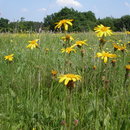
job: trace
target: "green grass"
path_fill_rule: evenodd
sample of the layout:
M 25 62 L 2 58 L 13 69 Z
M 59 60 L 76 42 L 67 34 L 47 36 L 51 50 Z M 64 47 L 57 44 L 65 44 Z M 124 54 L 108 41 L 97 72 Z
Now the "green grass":
M 85 53 L 83 58 L 81 57 L 79 48 L 76 49 L 77 53 L 70 54 L 70 56 L 67 54 L 61 53 L 60 49 L 63 48 L 63 42 L 59 38 L 65 34 L 42 33 L 44 34 L 0 34 L 0 83 L 0 129 L 3 130 L 71 130 L 128 130 L 130 127 L 130 100 L 130 75 L 124 84 L 126 70 L 125 69 L 125 65 L 127 65 L 130 60 L 130 48 L 127 48 L 127 52 L 123 53 L 119 51 L 115 52 L 118 56 L 115 67 L 112 66 L 110 59 L 106 65 L 105 65 L 101 59 L 96 57 L 96 53 L 100 52 L 98 39 L 95 34 L 90 32 L 91 33 L 71 33 L 75 40 L 87 40 L 88 46 L 84 46 Z M 61 74 L 72 73 L 83 76 L 81 82 L 77 82 L 76 86 L 73 90 L 70 96 L 67 89 L 63 83 L 59 83 L 57 78 L 52 78 L 51 70 L 57 70 L 58 74 L 57 77 Z M 26 48 L 29 40 L 33 40 L 35 39 L 39 39 L 40 48 L 32 50 Z M 130 41 L 130 37 L 123 34 L 110 37 L 123 40 L 125 42 Z M 14 61 L 11 63 L 5 61 L 4 56 L 14 53 Z M 103 50 L 114 52 L 111 42 L 107 42 Z M 77 125 L 74 124 L 74 119 L 79 121 Z M 94 64 L 97 67 L 95 71 L 93 68 Z M 48 51 L 44 50 L 47 48 L 51 49 Z M 64 121 L 67 123 L 60 123 Z

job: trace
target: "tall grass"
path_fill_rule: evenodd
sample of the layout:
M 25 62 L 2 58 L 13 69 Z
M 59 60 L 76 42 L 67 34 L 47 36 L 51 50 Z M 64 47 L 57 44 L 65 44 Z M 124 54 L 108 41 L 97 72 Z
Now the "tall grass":
M 0 129 L 3 130 L 69 130 L 129 130 L 130 106 L 129 98 L 130 90 L 130 75 L 124 85 L 125 72 L 126 73 L 125 67 L 130 59 L 130 49 L 128 48 L 124 55 L 120 50 L 115 53 L 119 56 L 118 57 L 114 68 L 110 61 L 105 65 L 102 60 L 96 57 L 96 53 L 100 51 L 98 40 L 94 33 L 72 33 L 71 35 L 77 40 L 87 40 L 88 46 L 84 46 L 85 53 L 83 59 L 80 54 L 80 49 L 77 49 L 77 53 L 70 54 L 70 56 L 61 52 L 60 49 L 63 48 L 63 43 L 60 38 L 64 34 L 43 33 L 41 34 L 0 34 L 0 82 Z M 58 82 L 58 75 L 65 73 L 71 73 L 78 74 L 82 76 L 81 82 L 77 82 L 76 86 L 73 90 L 71 97 L 71 105 L 69 105 L 68 89 L 62 84 Z M 27 49 L 28 41 L 35 39 L 40 39 L 39 42 L 40 47 L 33 50 Z M 123 40 L 125 42 L 130 41 L 130 37 L 123 34 L 121 34 L 112 37 Z M 4 56 L 13 53 L 14 55 L 14 61 L 10 63 L 4 60 Z M 108 42 L 105 46 L 105 50 L 108 50 L 114 53 L 112 44 Z M 58 72 L 57 77 L 53 78 L 51 74 L 51 70 L 57 70 Z M 68 124 L 68 119 L 71 117 L 71 124 Z M 66 64 L 66 58 L 70 62 Z M 96 69 L 92 69 L 95 64 Z M 71 64 L 67 70 L 68 64 Z M 49 47 L 49 50 L 45 49 Z M 71 108 L 71 114 L 69 113 Z

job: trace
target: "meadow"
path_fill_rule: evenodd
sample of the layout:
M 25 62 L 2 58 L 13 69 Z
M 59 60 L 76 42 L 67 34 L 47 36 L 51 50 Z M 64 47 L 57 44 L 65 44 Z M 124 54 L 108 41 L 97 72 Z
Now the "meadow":
M 0 34 L 0 85 L 0 129 L 3 130 L 128 130 L 130 126 L 130 70 L 125 67 L 130 64 L 130 47 L 128 43 L 130 40 L 130 35 L 125 33 L 114 33 L 113 35 L 106 38 L 107 41 L 101 50 L 99 40 L 94 32 L 78 33 L 69 33 L 69 35 L 73 36 L 74 40 L 69 43 L 71 45 L 77 41 L 87 40 L 85 45 L 81 47 L 75 47 L 76 52 L 66 53 L 60 51 L 65 45 L 67 43 L 60 38 L 66 35 L 63 33 L 46 33 L 41 33 L 14 34 L 6 33 Z M 59 83 L 59 76 L 63 74 L 69 74 L 81 75 L 81 80 L 74 82 L 75 86 L 71 89 L 64 84 L 64 82 Z M 102 52 L 102 50 L 116 54 L 117 58 L 108 58 L 107 64 L 99 57 L 97 57 L 97 53 Z M 114 50 L 113 41 L 116 43 L 126 43 L 127 45 L 126 49 L 122 51 L 120 50 Z M 36 38 L 39 46 L 33 49 L 27 48 L 29 41 L 35 40 Z M 11 53 L 14 57 L 12 61 L 5 60 L 5 56 L 10 55 Z

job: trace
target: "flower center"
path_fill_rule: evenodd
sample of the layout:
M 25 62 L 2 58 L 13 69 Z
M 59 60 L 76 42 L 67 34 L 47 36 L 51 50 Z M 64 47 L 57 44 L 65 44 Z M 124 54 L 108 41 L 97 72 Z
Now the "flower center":
M 107 27 L 102 27 L 101 30 L 102 31 L 104 32 L 108 30 Z

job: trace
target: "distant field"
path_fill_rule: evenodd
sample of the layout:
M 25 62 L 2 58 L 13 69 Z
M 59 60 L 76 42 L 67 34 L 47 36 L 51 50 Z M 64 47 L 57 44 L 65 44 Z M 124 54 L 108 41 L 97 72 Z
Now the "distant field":
M 3 130 L 128 130 L 130 122 L 130 101 L 129 103 L 130 95 L 130 70 L 127 75 L 125 66 L 130 64 L 130 46 L 128 43 L 130 40 L 130 35 L 123 33 L 115 33 L 111 36 L 106 38 L 108 40 L 101 51 L 99 47 L 99 41 L 94 32 L 89 32 L 87 33 L 70 33 L 74 39 L 70 44 L 74 44 L 76 41 L 87 40 L 87 45 L 82 46 L 81 48 L 75 47 L 76 53 L 72 52 L 71 54 L 61 53 L 61 49 L 64 48 L 64 42 L 60 39 L 66 34 L 62 33 L 56 33 L 12 34 L 0 34 L 0 109 L 0 129 Z M 70 94 L 64 83 L 59 83 L 59 75 L 68 73 L 76 74 L 82 76 L 81 81 L 77 81 L 74 88 Z M 114 58 L 115 63 L 111 63 L 113 59 L 108 59 L 108 62 L 105 64 L 102 59 L 97 57 L 96 54 L 103 51 L 102 50 L 116 54 L 118 58 Z M 114 52 L 113 43 L 127 44 L 126 50 L 123 52 L 118 50 Z M 32 50 L 30 48 L 26 48 L 30 41 L 34 40 L 39 38 L 38 43 L 39 47 Z M 4 57 L 11 54 L 14 54 L 14 58 L 12 62 L 6 61 Z M 58 72 L 55 76 L 51 74 L 52 69 Z

